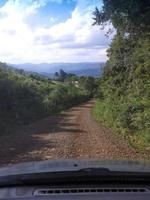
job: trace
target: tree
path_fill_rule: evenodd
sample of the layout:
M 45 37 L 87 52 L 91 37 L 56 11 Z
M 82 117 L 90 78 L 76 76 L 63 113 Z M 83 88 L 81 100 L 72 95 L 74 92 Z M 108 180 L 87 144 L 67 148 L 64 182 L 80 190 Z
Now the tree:
M 121 131 L 124 135 L 127 134 L 131 138 L 130 142 L 133 143 L 137 141 L 144 146 L 149 145 L 150 137 L 149 130 L 150 118 L 150 72 L 150 4 L 150 0 L 103 0 L 104 5 L 101 11 L 97 7 L 94 12 L 94 25 L 104 26 L 112 24 L 116 31 L 116 34 L 107 52 L 109 58 L 104 68 L 104 72 L 101 81 L 100 90 L 104 99 L 99 104 L 100 111 L 99 111 L 102 121 L 102 117 L 111 127 L 118 128 L 119 132 Z M 133 144 L 137 146 L 139 144 Z
M 101 11 L 96 8 L 94 12 L 93 11 L 94 17 L 94 24 L 101 25 L 105 25 L 111 22 L 118 33 L 123 34 L 128 33 L 132 35 L 138 35 L 143 33 L 149 35 L 150 29 L 150 11 L 149 13 L 150 7 L 150 0 L 103 0 L 104 5 Z
M 67 73 L 63 71 L 65 70 L 61 69 L 60 68 L 59 75 L 59 79 L 60 81 L 64 81 L 67 76 Z
M 55 79 L 58 79 L 59 77 L 59 73 L 57 72 L 56 71 L 54 75 Z
M 81 77 L 79 81 L 81 86 L 86 92 L 90 97 L 94 97 L 93 96 L 98 85 L 97 85 L 94 77 L 89 77 L 91 76 L 87 77 Z

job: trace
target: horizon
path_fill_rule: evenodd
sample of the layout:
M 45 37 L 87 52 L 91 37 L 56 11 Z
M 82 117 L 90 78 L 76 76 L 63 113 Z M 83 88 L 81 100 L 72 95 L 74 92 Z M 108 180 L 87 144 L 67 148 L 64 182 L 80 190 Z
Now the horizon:
M 108 39 L 105 35 L 106 29 L 102 30 L 97 26 L 92 26 L 93 21 L 92 17 L 93 17 L 92 13 L 96 7 L 101 8 L 102 6 L 102 1 L 98 0 L 92 0 L 94 1 L 87 0 L 29 0 L 25 2 L 18 0 L 0 0 L 0 43 L 1 47 L 0 54 L 0 61 L 8 63 L 18 64 L 29 63 L 37 64 L 44 63 L 72 63 L 79 62 L 77 63 L 92 62 L 106 62 L 107 58 L 106 51 L 111 41 L 112 37 L 111 35 Z
M 34 72 L 42 74 L 44 73 L 49 74 L 53 74 L 61 69 L 62 69 L 67 72 L 76 73 L 79 75 L 79 71 L 82 75 L 84 72 L 84 75 L 89 76 L 87 75 L 91 76 L 89 75 L 96 77 L 94 76 L 99 76 L 99 73 L 105 64 L 105 62 L 77 62 L 79 63 L 71 62 L 70 63 L 64 62 L 60 63 L 62 62 L 56 63 L 57 62 L 53 63 L 36 63 L 38 64 L 32 63 L 25 63 L 19 64 L 5 63 L 10 67 L 12 67 L 16 69 L 22 69 L 27 72 Z
M 98 63 L 100 64 L 101 63 L 106 63 L 106 61 L 92 61 L 94 62 L 90 61 L 89 62 L 87 61 L 83 62 L 43 62 L 39 63 L 41 62 L 37 63 L 28 62 L 24 63 L 11 63 L 3 62 L 9 65 L 10 64 L 11 66 L 11 64 L 15 65 L 19 65 L 24 64 L 22 65 L 29 64 L 37 65 L 44 64 L 82 64 L 89 63 L 87 64 Z

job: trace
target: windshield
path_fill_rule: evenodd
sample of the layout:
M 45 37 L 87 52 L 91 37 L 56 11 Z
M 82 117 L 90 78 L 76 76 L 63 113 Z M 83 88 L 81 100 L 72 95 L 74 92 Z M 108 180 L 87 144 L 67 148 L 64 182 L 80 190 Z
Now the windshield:
M 145 1 L 137 0 L 44 0 L 30 0 L 26 1 L 16 0 L 0 0 L 0 167 L 26 162 L 67 159 L 81 159 L 108 160 L 150 161 L 150 0 Z

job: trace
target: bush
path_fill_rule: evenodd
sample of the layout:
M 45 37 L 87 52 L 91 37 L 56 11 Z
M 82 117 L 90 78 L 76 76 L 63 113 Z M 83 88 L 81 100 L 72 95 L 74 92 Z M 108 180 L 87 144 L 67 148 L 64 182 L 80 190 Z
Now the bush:
M 74 84 L 70 83 L 53 82 L 48 80 L 47 78 L 41 77 L 38 75 L 27 74 L 22 72 L 15 71 L 7 68 L 1 64 L 0 71 L 0 131 L 6 133 L 7 127 L 11 127 L 30 123 L 45 116 L 64 110 L 72 106 L 85 101 L 90 97 L 83 88 L 77 87 Z

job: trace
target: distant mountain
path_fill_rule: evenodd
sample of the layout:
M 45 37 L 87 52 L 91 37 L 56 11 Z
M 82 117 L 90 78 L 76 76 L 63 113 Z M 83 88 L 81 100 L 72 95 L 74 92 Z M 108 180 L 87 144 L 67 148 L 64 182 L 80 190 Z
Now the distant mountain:
M 78 76 L 88 76 L 99 77 L 102 73 L 102 68 L 100 68 L 100 65 L 98 68 L 92 69 L 91 68 L 83 69 L 80 70 L 70 71 L 70 73 L 73 73 L 77 75 Z
M 0 69 L 1 69 L 7 72 L 11 71 L 17 73 L 28 76 L 33 75 L 39 76 L 39 77 L 43 78 L 47 78 L 47 76 L 43 74 L 35 72 L 29 71 L 27 71 L 22 68 L 17 68 L 13 66 L 11 65 L 13 64 L 9 64 L 1 62 L 0 63 Z
M 99 77 L 101 74 L 105 63 L 90 62 L 86 62 L 84 63 L 46 63 L 34 64 L 30 63 L 18 64 L 10 64 L 14 67 L 20 69 L 22 69 L 26 71 L 35 72 L 42 74 L 46 76 L 53 77 L 55 72 L 60 70 L 61 69 L 68 73 L 73 73 L 79 76 L 90 76 Z

